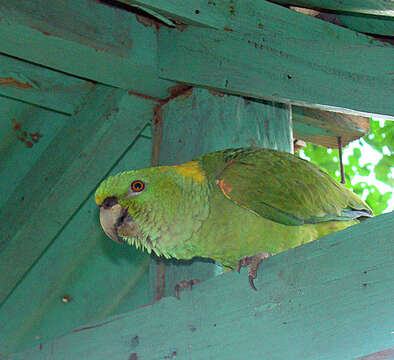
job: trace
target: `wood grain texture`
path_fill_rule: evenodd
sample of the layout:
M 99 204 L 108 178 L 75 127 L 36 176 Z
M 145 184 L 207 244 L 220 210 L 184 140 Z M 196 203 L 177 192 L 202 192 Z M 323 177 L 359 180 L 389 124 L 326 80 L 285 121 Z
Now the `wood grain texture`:
M 98 321 L 121 312 L 129 311 L 134 308 L 151 302 L 152 296 L 149 292 L 149 278 L 148 273 L 150 258 L 147 254 L 125 245 L 120 245 L 110 240 L 103 232 L 99 222 L 98 209 L 92 194 L 83 204 L 70 221 L 31 269 L 0 309 L 0 326 L 1 330 L 0 345 L 0 352 L 7 353 L 23 350 L 67 332 L 85 323 Z M 110 175 L 126 170 L 150 166 L 151 150 L 151 140 L 140 137 L 130 149 L 120 159 L 112 158 L 118 164 L 111 170 Z M 67 295 L 71 298 L 66 305 L 60 300 Z
M 294 137 L 296 139 L 301 139 L 305 141 L 330 148 L 337 148 L 338 144 L 337 137 L 341 136 L 343 147 L 350 142 L 368 134 L 369 130 L 370 119 L 366 117 L 324 111 L 302 107 L 292 106 L 292 114 Z
M 77 359 L 84 358 L 93 360 L 120 359 L 156 360 L 161 359 L 224 359 L 229 360 L 243 358 L 268 360 L 316 360 L 334 360 L 353 359 L 386 349 L 392 345 L 392 324 L 394 319 L 392 310 L 394 258 L 393 249 L 394 213 L 377 216 L 365 222 L 265 260 L 260 269 L 256 284 L 259 290 L 255 293 L 249 288 L 246 271 L 225 274 L 195 286 L 192 292 L 184 292 L 180 301 L 174 298 L 166 298 L 154 305 L 133 311 L 52 340 L 27 352 L 8 356 L 11 360 L 26 359 Z
M 17 0 L 9 2 L 3 2 L 0 6 L 0 48 L 1 52 L 68 73 L 84 78 L 156 97 L 165 97 L 169 95 L 167 88 L 173 86 L 171 82 L 157 78 L 157 30 L 153 23 L 132 13 L 108 6 L 98 1 L 88 0 L 79 0 L 71 1 L 67 0 L 51 1 L 39 0 L 29 1 Z
M 255 27 L 258 23 L 251 21 L 247 23 L 246 19 L 241 17 L 246 16 L 251 20 L 257 16 L 252 12 L 240 16 L 239 8 L 245 5 L 249 7 L 254 5 L 258 7 L 263 1 L 256 2 L 247 0 L 232 0 L 231 2 L 223 0 L 214 0 L 210 1 L 200 0 L 189 1 L 187 7 L 183 6 L 182 0 L 117 0 L 118 2 L 130 5 L 132 6 L 136 4 L 145 8 L 150 9 L 187 24 L 203 25 L 218 29 L 223 29 L 231 18 L 240 25 L 244 27 Z M 349 15 L 356 15 L 361 14 L 378 16 L 384 22 L 394 15 L 394 5 L 392 1 L 388 0 L 326 0 L 270 0 L 270 2 L 288 6 L 296 6 L 306 8 L 322 10 L 327 10 L 341 13 L 345 12 Z M 231 10 L 230 17 L 223 16 L 222 9 Z
M 159 30 L 159 65 L 160 77 L 189 84 L 212 88 L 255 98 L 262 98 L 325 110 L 354 113 L 359 115 L 380 114 L 393 118 L 394 112 L 394 103 L 388 100 L 394 91 L 392 72 L 394 61 L 394 50 L 391 46 L 317 19 L 284 9 L 280 20 L 271 15 L 269 6 L 262 22 L 263 28 L 260 32 L 242 33 L 235 31 L 217 31 L 189 26 L 183 31 L 164 29 Z M 283 33 L 284 21 L 291 30 L 291 39 L 288 32 Z
M 64 74 L 14 58 L 0 54 L 0 95 L 2 95 L 63 113 L 72 114 L 88 92 L 92 89 L 94 83 Z
M 82 109 L 67 121 L 64 127 L 57 134 L 17 186 L 14 191 L 8 194 L 6 204 L 1 208 L 0 222 L 7 225 L 1 234 L 0 251 L 0 271 L 9 276 L 0 278 L 0 302 L 4 301 L 19 281 L 86 199 L 113 164 L 114 158 L 118 158 L 128 148 L 147 122 L 152 121 L 153 105 L 151 101 L 129 95 L 124 91 L 98 85 L 89 95 Z
M 238 96 L 234 96 L 202 89 L 196 88 L 186 94 L 169 102 L 162 107 L 163 131 L 159 163 L 165 165 L 171 165 L 191 160 L 206 153 L 231 147 L 256 146 L 271 148 L 284 151 L 291 152 L 292 134 L 290 119 L 290 111 L 288 105 L 269 102 L 259 102 L 248 100 Z
M 270 102 L 256 102 L 236 96 L 231 96 L 202 89 L 190 89 L 189 91 L 163 105 L 161 109 L 162 136 L 160 146 L 159 165 L 171 165 L 185 162 L 209 152 L 234 147 L 250 146 L 252 145 L 277 149 L 292 152 L 292 133 L 289 106 Z M 159 273 L 164 279 L 165 288 L 162 292 L 166 295 L 173 295 L 175 285 L 181 280 L 199 279 L 204 280 L 222 272 L 221 267 L 206 260 L 199 259 L 191 262 L 173 261 L 167 261 L 165 274 Z M 151 266 L 151 276 L 156 274 L 156 268 L 157 264 L 153 262 Z

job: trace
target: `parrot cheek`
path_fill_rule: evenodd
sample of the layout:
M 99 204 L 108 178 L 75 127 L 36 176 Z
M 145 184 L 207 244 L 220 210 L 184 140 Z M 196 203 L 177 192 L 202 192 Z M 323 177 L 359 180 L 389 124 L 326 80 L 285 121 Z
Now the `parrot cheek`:
M 137 223 L 136 224 L 128 214 L 126 217 L 118 227 L 117 225 L 117 234 L 120 236 L 132 238 L 139 234 L 140 233 L 140 229 Z
M 123 208 L 120 204 L 116 204 L 109 208 L 101 207 L 100 210 L 100 222 L 103 229 L 107 236 L 114 241 L 119 243 L 123 243 L 119 236 L 132 238 L 137 235 L 140 231 L 138 224 L 134 222 L 134 221 L 128 213 L 127 209 Z

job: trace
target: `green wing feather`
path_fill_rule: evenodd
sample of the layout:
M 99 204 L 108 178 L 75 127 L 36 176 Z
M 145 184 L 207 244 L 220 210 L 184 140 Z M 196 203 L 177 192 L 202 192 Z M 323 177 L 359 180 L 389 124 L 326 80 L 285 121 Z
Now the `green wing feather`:
M 255 148 L 243 148 L 220 151 L 206 155 L 200 159 L 203 168 L 210 176 L 210 180 L 218 184 L 226 197 L 243 207 L 273 221 L 288 225 L 300 225 L 308 223 L 317 223 L 332 220 L 348 220 L 356 218 L 373 216 L 372 210 L 356 195 L 311 163 L 291 154 L 274 150 Z

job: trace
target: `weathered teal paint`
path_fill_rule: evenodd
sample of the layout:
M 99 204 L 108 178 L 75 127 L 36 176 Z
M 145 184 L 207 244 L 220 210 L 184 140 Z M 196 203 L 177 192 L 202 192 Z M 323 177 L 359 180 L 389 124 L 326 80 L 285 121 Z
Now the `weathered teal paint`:
M 0 303 L 5 300 L 14 287 L 75 212 L 88 197 L 94 188 L 112 166 L 114 162 L 129 146 L 147 122 L 151 121 L 153 114 L 153 105 L 151 101 L 129 95 L 124 91 L 98 85 L 89 95 L 81 111 L 69 119 L 64 127 L 54 137 L 48 146 L 8 198 L 7 204 L 1 208 L 0 222 L 7 225 L 2 232 L 0 247 L 0 272 L 9 275 L 0 278 Z
M 238 96 L 232 96 L 203 89 L 195 89 L 169 102 L 162 107 L 163 133 L 159 162 L 164 165 L 177 164 L 191 160 L 203 154 L 232 147 L 253 146 L 265 147 L 290 152 L 292 151 L 292 133 L 290 116 L 290 110 L 288 105 L 269 102 L 262 103 L 248 100 Z
M 203 25 L 218 29 L 222 29 L 227 21 L 232 18 L 245 27 L 252 27 L 258 24 L 252 21 L 249 24 L 240 17 L 239 9 L 245 6 L 249 8 L 263 6 L 265 1 L 241 0 L 232 0 L 231 2 L 223 0 L 197 0 L 189 1 L 187 7 L 183 5 L 182 0 L 118 0 L 120 2 L 131 5 L 137 4 L 141 6 L 155 11 L 187 24 Z M 382 0 L 299 0 L 272 0 L 279 4 L 326 10 L 359 14 L 366 14 L 379 15 L 384 22 L 384 17 L 394 17 L 394 5 L 392 1 Z M 257 14 L 253 12 L 245 13 L 241 16 L 253 18 Z M 229 16 L 223 16 L 223 9 L 230 10 Z
M 149 280 L 148 271 L 150 258 L 147 254 L 125 245 L 121 246 L 110 240 L 103 232 L 99 223 L 98 209 L 92 193 L 45 252 L 41 256 L 0 309 L 0 326 L 1 330 L 0 347 L 2 353 L 16 352 L 35 345 L 67 332 L 88 322 L 95 322 L 106 317 L 152 302 L 152 296 L 149 292 Z M 111 171 L 112 174 L 132 168 L 146 167 L 150 165 L 152 141 L 140 137 L 127 153 L 122 157 Z M 71 299 L 67 305 L 60 300 L 67 294 Z
M 263 29 L 258 32 L 217 31 L 189 26 L 182 31 L 161 28 L 159 32 L 159 64 L 160 76 L 167 79 L 257 98 L 264 98 L 327 110 L 334 109 L 338 110 L 351 109 L 361 114 L 372 113 L 394 116 L 394 103 L 388 100 L 394 92 L 394 84 L 390 76 L 394 63 L 394 50 L 391 45 L 386 46 L 382 43 L 351 31 L 283 8 L 283 17 L 279 20 L 266 15 Z M 291 38 L 283 34 L 284 22 L 291 31 Z
M 385 17 L 371 16 L 359 14 L 360 15 L 350 14 L 341 14 L 337 15 L 337 17 L 343 25 L 357 31 L 370 34 L 375 34 L 387 36 L 394 36 L 394 11 L 392 17 Z
M 142 360 L 177 359 L 238 359 L 242 358 L 280 360 L 286 359 L 321 360 L 335 360 L 352 359 L 383 350 L 392 346 L 392 327 L 394 316 L 392 312 L 394 259 L 393 249 L 394 213 L 382 215 L 363 223 L 265 260 L 260 269 L 256 284 L 259 290 L 255 292 L 249 288 L 246 271 L 228 273 L 195 286 L 192 292 L 184 291 L 180 301 L 174 298 L 165 298 L 155 305 L 139 309 L 74 332 L 26 352 L 9 356 L 11 360 L 48 358 L 52 360 L 65 359 L 115 360 L 134 359 Z
M 245 5 L 250 8 L 251 6 L 258 7 L 263 1 L 256 2 L 252 0 L 232 0 L 231 2 L 223 0 L 215 0 L 211 1 L 203 0 L 198 0 L 188 1 L 188 6 L 184 6 L 183 0 L 120 0 L 118 1 L 132 6 L 137 4 L 147 9 L 151 9 L 173 19 L 179 20 L 186 24 L 190 24 L 208 26 L 217 29 L 224 29 L 228 20 L 222 13 L 223 9 L 227 9 L 231 11 L 229 15 L 240 24 L 245 27 L 255 27 L 258 23 L 254 21 L 247 22 L 239 16 L 239 8 Z M 357 14 L 365 14 L 380 15 L 379 19 L 385 22 L 385 17 L 394 16 L 394 6 L 392 1 L 382 0 L 348 0 L 344 1 L 338 0 L 274 0 L 277 4 L 292 5 L 307 8 L 328 10 L 332 11 L 345 12 Z M 257 15 L 253 11 L 243 15 L 252 19 Z
M 193 89 L 165 104 L 161 109 L 160 118 L 162 126 L 162 133 L 159 162 L 160 165 L 171 165 L 185 162 L 209 152 L 233 147 L 256 146 L 271 148 L 292 152 L 292 133 L 290 109 L 288 105 L 269 102 L 256 102 L 236 96 L 231 96 L 213 92 L 203 89 Z M 175 285 L 181 280 L 195 279 L 204 280 L 222 272 L 221 267 L 205 260 L 195 260 L 191 262 L 166 261 L 165 282 L 165 295 L 173 295 Z M 156 263 L 153 261 L 150 273 L 151 278 L 156 278 Z
M 94 83 L 87 81 L 61 73 L 14 58 L 0 54 L 0 94 L 9 97 L 53 110 L 63 113 L 72 114 L 85 96 L 93 87 Z
M 157 31 L 154 25 L 145 22 L 144 18 L 137 18 L 135 14 L 111 7 L 97 1 L 85 0 L 62 0 L 48 2 L 44 0 L 24 1 L 19 0 L 1 3 L 0 32 L 0 46 L 1 52 L 56 69 L 61 71 L 106 84 L 127 89 L 147 95 L 158 97 L 165 97 L 169 96 L 167 88 L 173 86 L 173 83 L 157 78 Z
M 69 119 L 67 115 L 52 112 L 35 106 L 10 99 L 0 97 L 0 164 L 0 209 L 6 203 L 8 198 L 13 194 L 18 184 L 26 175 L 39 159 L 51 141 L 61 130 Z M 33 140 L 34 134 L 38 134 L 37 142 Z M 20 199 L 20 203 L 23 204 L 24 199 Z

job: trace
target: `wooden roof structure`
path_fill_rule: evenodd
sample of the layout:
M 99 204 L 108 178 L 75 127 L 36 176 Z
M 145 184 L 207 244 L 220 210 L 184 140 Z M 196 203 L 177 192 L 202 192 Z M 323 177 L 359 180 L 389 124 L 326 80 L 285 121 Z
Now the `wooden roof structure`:
M 394 291 L 391 279 L 393 214 L 385 215 L 322 240 L 270 259 L 257 285 L 265 291 L 246 295 L 245 273 L 218 275 L 218 266 L 201 260 L 190 264 L 160 263 L 137 250 L 109 242 L 100 228 L 93 192 L 105 176 L 127 169 L 182 162 L 207 152 L 227 147 L 257 145 L 292 152 L 294 138 L 336 148 L 340 136 L 344 145 L 368 133 L 370 116 L 394 120 L 393 75 L 394 4 L 390 1 L 260 0 L 106 0 L 15 0 L 0 3 L 0 221 L 1 225 L 0 250 L 0 356 L 12 359 L 111 358 L 118 359 L 207 358 L 231 358 L 237 349 L 252 358 L 265 350 L 269 359 L 291 358 L 291 348 L 304 359 L 332 359 L 359 358 L 375 353 L 392 355 L 390 300 Z M 176 281 L 194 277 L 208 280 L 178 301 L 171 298 Z M 117 317 L 128 311 L 166 297 L 154 305 Z M 161 340 L 169 330 L 173 337 L 172 343 Z M 273 329 L 263 342 L 256 332 L 267 332 Z M 335 295 L 343 293 L 341 306 L 337 306 Z M 307 334 L 301 344 L 300 329 Z M 164 312 L 168 318 L 157 320 Z M 355 335 L 352 328 L 362 329 Z

